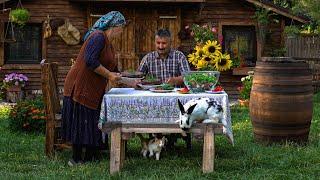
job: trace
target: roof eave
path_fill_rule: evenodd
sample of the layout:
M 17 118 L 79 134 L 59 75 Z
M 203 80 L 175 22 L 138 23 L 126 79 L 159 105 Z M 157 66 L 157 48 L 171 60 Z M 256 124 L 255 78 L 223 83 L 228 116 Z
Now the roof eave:
M 292 13 L 284 11 L 271 5 L 261 2 L 257 0 L 246 0 L 246 1 L 256 5 L 263 8 L 268 9 L 278 14 L 285 16 L 289 18 L 300 22 L 305 24 L 309 22 L 309 20 L 305 18 L 298 16 L 292 14 Z

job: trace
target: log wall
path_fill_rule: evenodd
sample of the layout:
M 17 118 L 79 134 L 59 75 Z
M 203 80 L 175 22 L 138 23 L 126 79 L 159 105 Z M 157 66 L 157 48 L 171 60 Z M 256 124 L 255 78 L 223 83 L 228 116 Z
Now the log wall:
M 32 23 L 40 23 L 42 24 L 49 14 L 51 19 L 60 18 L 69 19 L 71 24 L 75 26 L 80 32 L 82 37 L 87 28 L 86 6 L 75 4 L 77 3 L 71 3 L 66 0 L 55 0 L 51 1 L 45 0 L 32 0 L 28 1 L 22 1 L 23 7 L 28 9 L 31 16 L 29 22 Z M 56 31 L 53 31 L 53 35 L 45 41 L 43 38 L 42 54 L 42 58 L 47 60 L 45 62 L 58 62 L 59 66 L 58 80 L 58 84 L 60 88 L 63 86 L 64 79 L 69 68 L 71 64 L 70 60 L 71 58 L 76 59 L 79 50 L 81 46 L 81 44 L 73 46 L 69 46 L 65 44 L 63 40 L 59 37 Z M 41 90 L 40 75 L 40 65 L 38 64 L 27 65 L 19 64 L 3 64 L 3 43 L 1 49 L 2 59 L 0 62 L 2 62 L 2 70 L 0 73 L 1 80 L 6 73 L 15 72 L 22 73 L 28 76 L 30 81 L 26 87 L 26 91 L 37 90 Z M 2 14 L 1 18 L 1 22 L 2 26 L 8 19 L 8 14 Z M 16 1 L 11 2 L 6 4 L 7 7 L 16 7 Z
M 146 53 L 154 49 L 154 34 L 157 28 L 168 27 L 173 33 L 173 47 L 186 51 L 192 47 L 192 41 L 188 39 L 179 40 L 178 36 L 179 32 L 187 25 L 195 23 L 200 24 L 209 22 L 217 26 L 221 35 L 223 25 L 245 25 L 256 26 L 255 20 L 252 17 L 255 11 L 255 7 L 251 4 L 247 2 L 240 2 L 237 0 L 208 0 L 204 3 L 152 3 L 148 2 L 140 3 L 131 2 L 129 7 L 128 2 L 122 3 L 100 2 L 82 3 L 65 0 L 54 0 L 50 1 L 44 0 L 31 0 L 23 2 L 23 6 L 31 11 L 31 17 L 30 22 L 42 23 L 48 15 L 52 18 L 68 18 L 73 25 L 81 31 L 81 38 L 87 29 L 98 17 L 90 15 L 104 14 L 110 10 L 119 10 L 124 13 L 126 17 L 130 22 L 121 37 L 113 41 L 114 45 L 118 52 L 120 70 L 133 69 L 137 68 L 142 57 Z M 65 76 L 71 65 L 70 58 L 75 59 L 80 48 L 81 44 L 74 46 L 69 46 L 58 36 L 55 30 L 52 37 L 43 42 L 43 58 L 47 58 L 47 62 L 58 62 L 59 66 L 58 77 L 58 85 L 62 89 Z M 30 82 L 26 89 L 31 90 L 40 89 L 40 65 L 3 65 L 0 74 L 0 79 L 5 74 L 12 71 L 23 73 L 30 77 Z M 221 77 L 221 83 L 232 97 L 238 97 L 237 87 L 241 84 L 240 80 L 241 76 L 233 76 L 231 71 L 224 73 Z M 278 24 L 271 24 L 269 33 L 272 38 L 272 43 L 282 43 L 282 23 Z M 6 21 L 7 16 L 2 15 L 0 25 Z M 264 54 L 267 54 L 268 48 L 273 47 L 267 43 Z M 3 50 L 0 49 L 0 54 L 3 63 Z M 15 2 L 12 2 L 11 6 L 16 7 Z

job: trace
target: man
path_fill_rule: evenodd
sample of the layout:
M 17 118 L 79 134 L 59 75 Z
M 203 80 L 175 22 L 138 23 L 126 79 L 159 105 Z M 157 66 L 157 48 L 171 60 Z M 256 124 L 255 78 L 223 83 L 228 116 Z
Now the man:
M 188 62 L 185 56 L 181 51 L 175 50 L 171 48 L 171 34 L 169 30 L 165 29 L 159 29 L 155 36 L 155 43 L 156 51 L 151 52 L 144 56 L 140 65 L 138 69 L 139 71 L 145 73 L 143 74 L 151 75 L 162 81 L 170 84 L 174 86 L 182 86 L 184 85 L 183 81 L 182 74 L 190 70 Z
M 171 34 L 169 30 L 165 29 L 160 29 L 155 35 L 155 43 L 156 51 L 151 52 L 144 56 L 138 70 L 139 71 L 147 75 L 151 75 L 155 77 L 163 82 L 168 83 L 174 86 L 184 86 L 182 74 L 186 72 L 191 71 L 187 60 L 185 56 L 181 51 L 175 50 L 171 48 Z M 171 134 L 168 140 L 168 148 L 172 148 L 175 142 L 177 137 L 175 134 Z M 187 137 L 182 137 L 186 142 L 188 149 L 191 149 L 191 137 L 188 132 Z M 158 138 L 161 134 L 157 134 Z

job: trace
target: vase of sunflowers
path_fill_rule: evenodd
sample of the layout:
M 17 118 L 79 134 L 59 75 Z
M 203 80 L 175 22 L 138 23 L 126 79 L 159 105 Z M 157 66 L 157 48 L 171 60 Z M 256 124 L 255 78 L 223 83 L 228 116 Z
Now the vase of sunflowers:
M 199 71 L 197 72 L 203 72 L 201 76 L 205 76 L 203 74 L 209 75 L 215 78 L 215 82 L 209 78 L 197 78 L 202 80 L 197 83 L 193 83 L 188 82 L 188 77 L 189 73 L 184 76 L 186 86 L 194 92 L 201 92 L 214 89 L 214 86 L 217 82 L 221 71 L 225 71 L 231 68 L 232 64 L 232 60 L 230 59 L 230 55 L 226 53 L 222 53 L 222 49 L 221 45 L 218 41 L 217 31 L 216 28 L 209 25 L 205 25 L 201 26 L 197 25 L 193 25 L 192 28 L 191 35 L 194 37 L 195 43 L 194 51 L 188 55 L 188 61 Z M 211 81 L 209 86 L 204 85 L 204 83 L 209 84 L 202 79 L 210 79 Z M 199 87 L 205 87 L 200 89 Z M 196 77 L 192 79 L 197 79 Z M 195 73 L 200 74 L 202 73 Z

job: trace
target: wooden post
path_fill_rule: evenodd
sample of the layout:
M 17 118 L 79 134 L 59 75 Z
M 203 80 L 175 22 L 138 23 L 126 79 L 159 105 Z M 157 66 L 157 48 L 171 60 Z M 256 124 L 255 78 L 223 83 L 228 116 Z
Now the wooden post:
M 55 118 L 53 112 L 52 114 L 53 110 L 51 104 L 52 103 L 49 92 L 51 87 L 50 86 L 49 79 L 50 75 L 50 64 L 43 64 L 41 67 L 41 76 L 42 86 L 43 98 L 45 103 L 46 111 L 46 118 L 47 116 L 46 123 L 46 131 L 45 148 L 45 152 L 48 157 L 52 157 L 54 153 L 54 127 L 55 129 L 54 118 Z
M 214 149 L 214 130 L 212 125 L 209 124 L 204 127 L 204 137 L 203 148 L 203 152 L 202 169 L 203 173 L 208 173 L 213 172 L 214 168 L 214 158 L 215 154 Z
M 121 127 L 117 127 L 111 131 L 111 139 L 110 156 L 110 173 L 111 175 L 116 173 L 120 171 L 121 165 L 121 156 L 123 145 L 121 135 Z
M 127 141 L 125 140 L 121 140 L 121 145 L 120 160 L 120 168 L 122 168 L 124 166 L 125 156 L 126 149 L 127 145 Z

